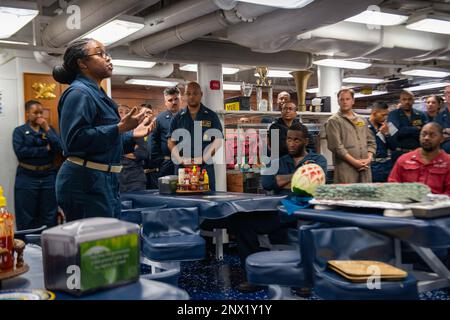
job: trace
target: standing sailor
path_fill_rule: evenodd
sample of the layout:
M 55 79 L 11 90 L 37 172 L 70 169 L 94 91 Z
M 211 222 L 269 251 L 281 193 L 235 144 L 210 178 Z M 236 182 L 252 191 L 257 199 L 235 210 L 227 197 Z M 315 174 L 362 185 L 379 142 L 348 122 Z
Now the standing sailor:
M 55 156 L 61 152 L 61 145 L 60 140 L 56 132 L 49 125 L 43 116 L 43 108 L 39 101 L 31 100 L 26 102 L 25 109 L 28 119 L 27 123 L 14 129 L 13 137 L 13 147 L 19 162 L 16 175 L 15 186 L 15 210 L 17 230 L 37 228 L 46 224 L 48 228 L 56 225 L 57 206 L 55 192 L 56 169 L 54 165 Z

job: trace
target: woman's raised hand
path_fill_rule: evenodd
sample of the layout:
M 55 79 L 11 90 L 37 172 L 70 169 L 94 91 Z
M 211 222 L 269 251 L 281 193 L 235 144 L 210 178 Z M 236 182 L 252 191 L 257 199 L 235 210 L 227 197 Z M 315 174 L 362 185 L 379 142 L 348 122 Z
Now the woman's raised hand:
M 132 130 L 136 128 L 144 121 L 146 117 L 145 114 L 145 110 L 138 111 L 138 108 L 134 107 L 131 111 L 122 118 L 118 125 L 119 131 L 119 133 L 123 133 Z

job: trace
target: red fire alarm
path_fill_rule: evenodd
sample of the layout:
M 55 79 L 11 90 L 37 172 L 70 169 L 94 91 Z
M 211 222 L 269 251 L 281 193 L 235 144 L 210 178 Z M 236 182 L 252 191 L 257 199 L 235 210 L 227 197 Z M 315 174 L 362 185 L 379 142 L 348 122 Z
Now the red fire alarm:
M 213 90 L 220 90 L 220 81 L 218 80 L 211 80 L 210 83 L 210 89 Z

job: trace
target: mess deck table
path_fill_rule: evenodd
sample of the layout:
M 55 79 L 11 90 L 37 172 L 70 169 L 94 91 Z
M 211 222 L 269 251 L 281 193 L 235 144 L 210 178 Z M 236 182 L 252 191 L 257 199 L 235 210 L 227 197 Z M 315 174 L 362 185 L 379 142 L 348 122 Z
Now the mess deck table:
M 394 239 L 395 247 L 395 261 L 396 266 L 407 269 L 411 267 L 402 264 L 401 246 L 401 242 L 407 243 L 424 261 L 434 273 L 412 271 L 419 282 L 418 287 L 419 292 L 428 291 L 441 288 L 450 287 L 450 271 L 435 254 L 432 249 L 441 249 L 450 248 L 450 217 L 445 217 L 429 219 L 420 219 L 412 217 L 405 218 L 389 217 L 374 213 L 354 213 L 342 210 L 330 210 L 300 209 L 292 213 L 300 219 L 304 220 L 342 226 L 355 226 L 375 232 L 386 235 Z M 285 207 L 279 207 L 280 211 L 286 213 Z
M 105 290 L 85 295 L 79 297 L 62 292 L 55 292 L 55 300 L 188 300 L 189 296 L 186 291 L 165 283 L 141 278 L 137 282 L 110 289 Z M 31 245 L 27 245 L 24 252 L 24 261 L 28 264 L 30 268 L 28 272 L 16 277 L 2 281 L 2 290 L 33 289 L 45 289 L 43 265 L 42 260 L 42 250 L 39 246 Z
M 226 218 L 233 214 L 240 213 L 247 213 L 272 211 L 276 211 L 281 202 L 286 196 L 280 195 L 274 195 L 270 196 L 262 194 L 241 193 L 229 192 L 213 192 L 205 194 L 196 194 L 192 195 L 180 194 L 160 194 L 158 190 L 146 190 L 142 191 L 132 192 L 121 194 L 121 201 L 132 201 L 132 208 L 147 207 L 165 205 L 169 208 L 182 207 L 197 207 L 199 211 L 199 216 L 202 220 L 207 219 L 213 220 Z M 213 236 L 216 242 L 216 259 L 223 259 L 223 245 L 226 234 L 225 229 L 221 228 L 213 229 L 212 234 L 205 232 L 201 233 L 205 235 Z

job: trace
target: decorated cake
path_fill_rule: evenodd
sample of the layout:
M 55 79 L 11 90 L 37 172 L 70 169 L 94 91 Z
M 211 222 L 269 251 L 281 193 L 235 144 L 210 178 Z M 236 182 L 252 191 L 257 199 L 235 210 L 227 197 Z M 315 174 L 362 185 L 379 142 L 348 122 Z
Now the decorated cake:
M 422 201 L 431 191 L 429 187 L 420 183 L 362 183 L 358 184 L 332 184 L 319 186 L 315 191 L 315 198 L 318 200 L 357 200 L 374 201 L 398 203 L 409 203 Z

